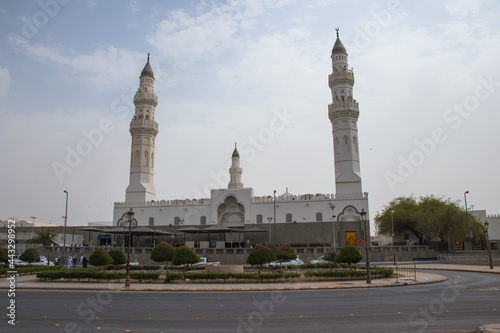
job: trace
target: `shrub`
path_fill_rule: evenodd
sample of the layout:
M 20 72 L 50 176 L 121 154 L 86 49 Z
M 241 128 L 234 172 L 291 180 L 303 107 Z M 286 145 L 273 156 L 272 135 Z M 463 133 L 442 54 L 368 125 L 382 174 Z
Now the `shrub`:
M 276 255 L 269 247 L 261 245 L 256 245 L 252 250 L 248 256 L 247 259 L 247 263 L 254 266 L 256 265 L 261 266 L 272 261 L 276 260 Z
M 156 262 L 165 262 L 166 264 L 167 270 L 168 272 L 168 262 L 173 260 L 174 253 L 175 249 L 171 244 L 162 241 L 154 247 L 151 253 L 151 259 Z
M 289 260 L 296 259 L 297 257 L 297 255 L 289 244 L 282 244 L 276 251 L 276 259 L 279 260 Z
M 360 252 L 353 246 L 347 246 L 343 248 L 342 248 L 341 252 L 336 256 L 335 261 L 335 262 L 340 263 L 347 263 L 351 269 L 351 263 L 356 263 L 362 260 L 362 256 Z
M 108 253 L 112 259 L 114 265 L 122 265 L 127 263 L 127 258 L 122 250 L 118 248 L 113 248 Z
M 0 262 L 4 262 L 7 263 L 9 258 L 8 257 L 8 252 L 7 248 L 3 247 L 0 247 Z
M 192 264 L 196 263 L 200 261 L 200 258 L 189 248 L 185 246 L 180 246 L 182 247 L 175 248 L 174 254 L 172 259 L 172 263 L 175 265 L 181 265 Z
M 36 262 L 40 261 L 40 258 L 38 253 L 35 249 L 31 248 L 27 248 L 20 256 L 19 259 L 26 262 L 30 263 L 32 262 Z
M 113 261 L 112 257 L 111 257 L 107 251 L 102 248 L 98 248 L 90 255 L 89 260 L 89 264 L 96 266 L 102 266 L 111 264 Z

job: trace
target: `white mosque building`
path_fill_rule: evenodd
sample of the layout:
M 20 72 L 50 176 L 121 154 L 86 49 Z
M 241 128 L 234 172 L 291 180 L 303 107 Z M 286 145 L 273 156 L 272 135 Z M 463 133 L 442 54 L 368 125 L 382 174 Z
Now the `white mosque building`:
M 232 164 L 229 170 L 230 180 L 226 188 L 213 188 L 209 198 L 156 200 L 154 181 L 155 138 L 160 128 L 155 119 L 155 108 L 158 103 L 158 98 L 154 93 L 154 75 L 149 59 L 141 72 L 139 87 L 134 97 L 135 113 L 130 125 L 130 132 L 132 137 L 130 175 L 129 185 L 126 190 L 125 201 L 114 203 L 113 223 L 115 226 L 124 213 L 132 209 L 140 226 L 171 227 L 166 229 L 173 230 L 187 227 L 204 228 L 217 225 L 242 230 L 250 228 L 261 228 L 271 233 L 278 225 L 280 238 L 270 236 L 268 240 L 279 243 L 316 243 L 327 242 L 338 248 L 348 245 L 354 245 L 357 240 L 364 238 L 360 212 L 368 212 L 368 193 L 362 191 L 357 123 L 359 112 L 358 102 L 353 98 L 354 75 L 352 69 L 348 69 L 348 55 L 344 46 L 339 38 L 337 29 L 337 38 L 331 53 L 332 71 L 328 79 L 333 101 L 328 107 L 328 115 L 333 127 L 333 148 L 335 168 L 335 194 L 313 194 L 293 195 L 287 192 L 281 195 L 255 196 L 253 188 L 244 186 L 242 179 L 243 172 L 237 146 L 232 153 Z

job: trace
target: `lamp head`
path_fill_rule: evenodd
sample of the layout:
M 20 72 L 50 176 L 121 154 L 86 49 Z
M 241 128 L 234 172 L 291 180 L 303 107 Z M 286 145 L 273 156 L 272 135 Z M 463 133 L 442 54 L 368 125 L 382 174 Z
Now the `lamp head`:
M 363 208 L 361 212 L 360 211 L 361 218 L 363 222 L 366 221 L 366 213 Z
M 135 213 L 134 213 L 132 209 L 131 209 L 126 213 L 129 221 L 132 221 L 134 218 Z
M 488 221 L 485 221 L 484 226 L 485 226 L 485 230 L 488 231 L 489 225 Z

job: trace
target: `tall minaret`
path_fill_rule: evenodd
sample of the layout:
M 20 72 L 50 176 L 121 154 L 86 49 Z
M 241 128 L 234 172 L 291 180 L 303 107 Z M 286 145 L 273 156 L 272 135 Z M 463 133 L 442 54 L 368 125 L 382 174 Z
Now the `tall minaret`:
M 153 71 L 149 62 L 149 52 L 147 62 L 142 71 L 140 77 L 140 85 L 134 97 L 135 110 L 135 114 L 130 124 L 130 131 L 132 138 L 130 177 L 129 185 L 126 191 L 125 202 L 143 202 L 155 200 L 155 189 L 153 183 L 155 138 L 158 132 L 158 124 L 154 119 L 158 98 L 154 93 L 154 76 Z
M 236 143 L 235 144 L 235 148 L 232 155 L 232 164 L 229 170 L 230 174 L 230 181 L 228 185 L 229 190 L 230 189 L 235 188 L 243 188 L 243 184 L 241 182 L 242 169 L 240 166 L 240 159 L 239 154 L 237 150 Z
M 352 69 L 348 69 L 348 56 L 345 48 L 339 38 L 339 33 L 337 28 L 337 37 L 331 54 L 333 72 L 329 76 L 329 84 L 332 94 L 332 104 L 329 105 L 329 118 L 332 123 L 333 129 L 335 172 L 336 194 L 362 193 L 358 141 L 357 121 L 359 114 L 358 102 L 353 98 L 353 93 L 354 77 Z

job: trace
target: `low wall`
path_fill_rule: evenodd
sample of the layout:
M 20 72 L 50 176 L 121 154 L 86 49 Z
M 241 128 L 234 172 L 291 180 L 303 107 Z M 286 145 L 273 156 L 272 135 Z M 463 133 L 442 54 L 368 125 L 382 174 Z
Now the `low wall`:
M 439 254 L 425 246 L 396 246 L 393 251 L 393 247 L 370 247 L 370 260 L 373 262 L 392 262 L 394 252 L 398 261 L 436 260 Z M 248 254 L 252 251 L 252 248 L 193 248 L 194 252 L 200 257 L 205 257 L 210 261 L 218 261 L 223 265 L 245 265 Z M 96 247 L 71 247 L 45 246 L 37 249 L 40 255 L 44 255 L 53 261 L 57 255 L 62 258 L 64 253 L 65 258 L 69 255 L 79 258 L 84 255 L 88 257 L 93 252 Z M 329 251 L 330 247 L 294 247 L 294 249 L 300 259 L 307 263 L 311 260 L 320 257 Z M 136 248 L 131 248 L 130 261 L 143 265 L 159 264 L 150 259 L 152 247 L 138 247 Z M 364 257 L 365 252 L 365 248 L 358 248 Z M 127 255 L 127 248 L 119 247 Z M 336 252 L 339 253 L 341 249 L 337 247 Z M 108 250 L 112 247 L 103 247 Z

